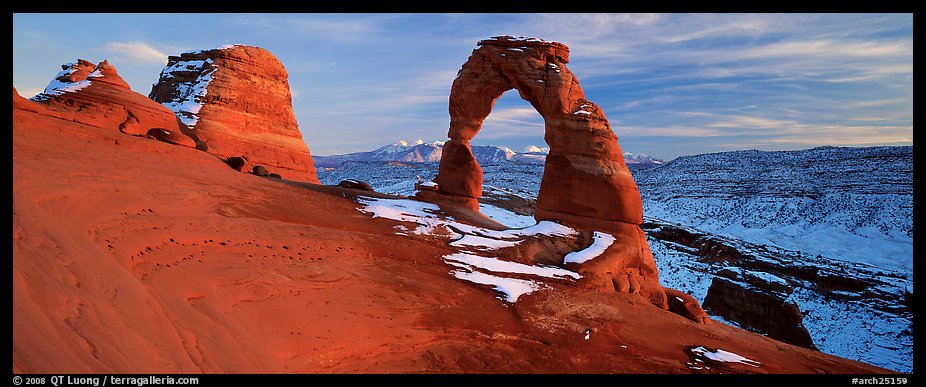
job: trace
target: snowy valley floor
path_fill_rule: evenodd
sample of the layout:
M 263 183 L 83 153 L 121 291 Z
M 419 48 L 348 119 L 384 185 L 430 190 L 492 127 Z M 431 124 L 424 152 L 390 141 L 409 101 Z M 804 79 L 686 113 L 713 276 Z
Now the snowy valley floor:
M 884 280 L 878 291 L 897 295 L 897 304 L 902 302 L 904 292 L 912 292 L 912 240 L 896 232 L 887 234 L 864 231 L 852 232 L 825 222 L 802 226 L 813 231 L 802 233 L 799 225 L 778 226 L 775 231 L 731 225 L 735 223 L 729 220 L 722 226 L 725 218 L 709 223 L 684 215 L 693 208 L 670 206 L 650 200 L 644 194 L 645 215 L 692 227 L 696 225 L 693 230 L 750 245 L 763 245 L 763 252 L 788 257 L 821 256 L 812 260 L 814 265 L 828 266 L 860 275 L 879 272 L 888 275 L 877 277 Z M 912 313 L 896 313 L 897 308 L 888 311 L 864 300 L 841 297 L 838 290 L 827 292 L 816 291 L 814 285 L 791 278 L 795 289 L 789 300 L 797 303 L 804 317 L 803 322 L 820 351 L 904 372 L 911 372 L 913 354 Z M 649 236 L 649 240 L 660 274 L 661 284 L 691 294 L 702 304 L 715 273 L 724 267 L 700 262 L 696 253 L 676 244 Z M 428 181 L 436 174 L 436 164 L 410 164 L 403 166 L 391 166 L 384 163 L 358 163 L 318 173 L 324 184 L 337 184 L 341 179 L 354 178 L 368 181 L 379 192 L 409 195 L 413 193 L 415 179 L 419 176 Z M 488 195 L 513 196 L 529 199 L 536 198 L 542 165 L 485 165 L 485 191 Z M 480 208 L 485 215 L 511 227 L 529 227 L 536 224 L 532 216 L 520 215 L 498 206 L 481 203 Z M 715 200 L 703 206 L 724 206 L 723 200 Z M 715 315 L 713 319 L 737 326 L 736 323 Z M 829 218 L 840 218 L 839 211 L 832 208 Z M 778 212 L 781 206 L 770 205 Z

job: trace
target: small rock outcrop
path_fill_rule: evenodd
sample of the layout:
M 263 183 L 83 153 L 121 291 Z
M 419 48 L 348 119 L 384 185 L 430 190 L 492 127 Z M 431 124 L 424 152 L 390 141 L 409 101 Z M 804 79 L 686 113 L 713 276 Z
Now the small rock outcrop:
M 346 188 L 357 189 L 365 191 L 373 192 L 374 190 L 368 182 L 359 180 L 351 179 L 346 179 L 348 180 L 343 180 L 339 182 L 338 186 Z
M 758 330 L 777 340 L 811 349 L 817 349 L 802 322 L 803 317 L 797 304 L 787 296 L 794 290 L 785 280 L 767 273 L 755 272 L 735 267 L 731 267 L 719 271 L 712 281 L 704 301 L 704 307 L 707 311 L 738 323 L 744 328 Z
M 245 156 L 251 163 L 265 165 L 276 171 L 286 179 L 319 184 L 310 151 L 304 142 L 292 109 L 292 97 L 287 79 L 288 75 L 282 63 L 268 51 L 258 47 L 239 45 L 229 45 L 215 49 L 187 52 L 168 58 L 167 66 L 162 70 L 159 81 L 153 87 L 149 97 L 173 111 L 208 147 L 207 151 L 223 159 Z
M 252 174 L 263 177 L 265 177 L 269 176 L 269 173 L 267 169 L 263 166 L 257 165 L 252 168 Z
M 146 133 L 146 137 L 173 144 L 196 148 L 196 143 L 189 137 L 177 131 L 172 131 L 160 128 L 152 128 Z
M 664 288 L 667 298 L 669 310 L 674 313 L 685 317 L 693 321 L 700 323 L 706 323 L 710 321 L 709 317 L 694 297 L 688 294 L 675 289 L 668 288 Z
M 194 148 L 196 138 L 175 116 L 172 111 L 131 90 L 129 86 L 118 74 L 115 68 L 106 61 L 96 64 L 79 58 L 77 61 L 61 65 L 62 69 L 50 83 L 43 92 L 31 98 L 31 101 L 41 104 L 57 117 L 93 126 L 120 131 L 127 134 L 146 137 L 151 129 L 160 129 L 171 134 L 171 142 L 189 146 L 192 142 Z
M 238 171 L 243 171 L 246 164 L 246 160 L 244 158 L 236 156 L 226 158 L 225 162 L 234 169 Z

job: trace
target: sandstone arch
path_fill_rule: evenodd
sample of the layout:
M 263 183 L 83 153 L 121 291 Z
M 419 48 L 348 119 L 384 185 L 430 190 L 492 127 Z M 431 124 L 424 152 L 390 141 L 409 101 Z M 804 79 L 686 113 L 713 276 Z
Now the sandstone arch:
M 545 140 L 551 149 L 546 161 L 535 213 L 536 220 L 555 220 L 588 229 L 603 230 L 615 237 L 616 242 L 594 259 L 580 264 L 576 269 L 582 277 L 578 285 L 589 290 L 639 294 L 660 308 L 668 309 L 666 293 L 660 284 L 654 259 L 642 228 L 642 203 L 639 191 L 626 165 L 617 138 L 601 108 L 586 99 L 578 80 L 565 65 L 568 61 L 569 49 L 561 43 L 505 36 L 480 41 L 453 83 L 450 96 L 450 139 L 444 145 L 437 178 L 438 194 L 444 199 L 463 202 L 478 209 L 476 201 L 482 194 L 483 172 L 472 152 L 470 142 L 478 132 L 497 99 L 506 91 L 514 89 L 539 112 L 545 123 Z M 703 323 L 703 316 L 685 310 L 680 314 Z M 430 192 L 418 192 L 420 198 L 433 197 Z
M 569 48 L 561 43 L 504 36 L 481 41 L 461 69 L 453 83 L 450 96 L 450 117 L 449 141 L 445 143 L 437 177 L 440 193 L 474 199 L 482 195 L 482 170 L 472 153 L 470 142 L 478 132 L 497 99 L 506 91 L 514 89 L 539 112 L 545 122 L 545 139 L 550 148 L 542 178 L 535 216 L 538 220 L 551 219 L 583 224 L 599 224 L 602 220 L 639 225 L 642 221 L 642 203 L 638 189 L 627 168 L 617 138 L 600 108 L 586 99 L 578 80 L 567 68 Z

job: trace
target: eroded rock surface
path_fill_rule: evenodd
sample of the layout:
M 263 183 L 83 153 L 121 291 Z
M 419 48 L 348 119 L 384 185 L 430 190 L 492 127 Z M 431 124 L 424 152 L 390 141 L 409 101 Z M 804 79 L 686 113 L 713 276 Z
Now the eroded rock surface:
M 264 165 L 289 180 L 318 183 L 315 167 L 308 148 L 304 142 L 292 109 L 292 98 L 284 65 L 272 54 L 263 48 L 241 45 L 230 45 L 215 49 L 187 52 L 177 56 L 170 56 L 157 84 L 153 86 L 149 98 L 169 108 L 208 145 L 208 152 L 225 159 L 232 157 L 245 157 L 250 163 Z
M 21 106 L 27 106 L 34 102 L 43 107 L 26 107 L 33 110 L 40 109 L 46 114 L 87 125 L 118 131 L 127 134 L 145 137 L 151 129 L 157 128 L 172 133 L 175 142 L 188 145 L 197 139 L 174 115 L 170 110 L 131 90 L 129 86 L 118 74 L 116 68 L 104 60 L 96 65 L 86 60 L 79 59 L 74 62 L 63 64 L 60 71 L 43 92 L 31 98 L 31 101 L 13 99 Z

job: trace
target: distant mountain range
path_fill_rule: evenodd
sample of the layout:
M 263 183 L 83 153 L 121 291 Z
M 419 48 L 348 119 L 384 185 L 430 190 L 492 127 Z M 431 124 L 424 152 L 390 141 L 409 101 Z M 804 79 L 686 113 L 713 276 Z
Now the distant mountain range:
M 324 168 L 336 168 L 347 162 L 394 162 L 417 163 L 435 163 L 440 161 L 444 142 L 438 141 L 427 143 L 419 139 L 412 145 L 403 139 L 393 144 L 381 147 L 371 151 L 327 156 L 312 156 L 316 166 Z M 507 147 L 490 145 L 473 145 L 472 150 L 478 162 L 484 165 L 511 162 L 533 164 L 544 164 L 549 148 L 530 145 L 522 152 L 516 152 Z M 652 165 L 662 164 L 664 161 L 645 154 L 636 154 L 625 151 L 624 157 L 627 164 Z

